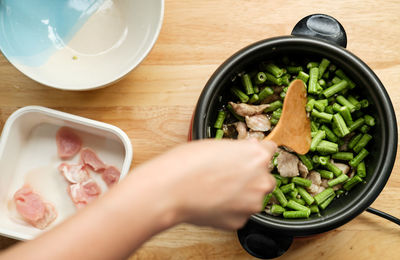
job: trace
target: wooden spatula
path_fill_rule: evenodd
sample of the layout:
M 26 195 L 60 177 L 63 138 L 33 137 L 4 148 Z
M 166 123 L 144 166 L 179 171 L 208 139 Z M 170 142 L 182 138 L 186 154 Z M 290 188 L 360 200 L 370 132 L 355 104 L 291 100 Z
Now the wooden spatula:
M 272 140 L 279 146 L 286 146 L 293 150 L 299 154 L 305 154 L 309 151 L 311 143 L 311 135 L 310 120 L 307 116 L 306 111 L 307 96 L 305 84 L 300 80 L 294 80 L 290 85 L 286 94 L 284 101 L 282 113 L 279 121 L 273 130 L 264 140 Z

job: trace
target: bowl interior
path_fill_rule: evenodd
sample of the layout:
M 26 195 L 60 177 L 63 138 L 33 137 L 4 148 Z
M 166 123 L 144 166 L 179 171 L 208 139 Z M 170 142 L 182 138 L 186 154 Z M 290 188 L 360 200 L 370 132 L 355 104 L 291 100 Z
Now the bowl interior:
M 76 212 L 76 208 L 69 196 L 67 190 L 68 184 L 58 170 L 58 166 L 63 162 L 57 155 L 57 148 L 55 139 L 56 133 L 60 127 L 65 126 L 72 128 L 83 141 L 83 146 L 92 148 L 104 162 L 121 170 L 121 179 L 127 175 L 132 157 L 131 150 L 127 149 L 125 142 L 113 127 L 102 123 L 39 107 L 25 107 L 13 113 L 7 121 L 2 133 L 0 147 L 0 235 L 22 240 L 31 239 L 45 231 L 57 225 Z M 25 223 L 19 216 L 12 201 L 13 196 L 26 182 L 33 188 L 38 191 L 45 201 L 51 202 L 57 210 L 57 219 L 44 230 L 40 230 Z M 91 177 L 95 180 L 104 192 L 108 190 L 107 186 L 102 179 L 101 175 L 90 172 Z M 78 163 L 80 159 L 78 154 L 66 162 Z
M 119 79 L 139 64 L 149 52 L 157 39 L 163 19 L 163 0 L 125 0 L 53 1 L 39 0 L 44 3 L 25 1 L 22 5 L 19 1 L 5 0 L 0 7 L 0 24 L 2 28 L 1 38 L 6 40 L 0 43 L 1 50 L 10 62 L 22 72 L 33 79 L 43 84 L 57 88 L 69 90 L 84 90 L 100 87 L 111 83 Z
M 397 127 L 392 104 L 384 88 L 373 72 L 360 60 L 350 53 L 341 48 L 322 41 L 299 37 L 281 37 L 257 43 L 240 51 L 225 62 L 214 74 L 209 81 L 200 98 L 195 113 L 192 135 L 194 139 L 208 138 L 215 135 L 215 130 L 211 127 L 216 120 L 217 110 L 229 97 L 228 90 L 237 74 L 261 61 L 282 59 L 285 55 L 292 59 L 300 59 L 305 57 L 313 61 L 320 61 L 324 56 L 340 68 L 356 83 L 361 95 L 367 98 L 371 104 L 367 112 L 376 118 L 376 124 L 372 131 L 373 139 L 368 148 L 370 154 L 366 162 L 367 168 L 366 183 L 357 186 L 348 194 L 336 200 L 319 216 L 313 216 L 305 220 L 288 220 L 260 213 L 252 216 L 252 219 L 280 232 L 287 231 L 296 235 L 307 235 L 324 231 L 334 228 L 348 221 L 365 210 L 379 194 L 390 175 L 394 162 L 397 146 Z

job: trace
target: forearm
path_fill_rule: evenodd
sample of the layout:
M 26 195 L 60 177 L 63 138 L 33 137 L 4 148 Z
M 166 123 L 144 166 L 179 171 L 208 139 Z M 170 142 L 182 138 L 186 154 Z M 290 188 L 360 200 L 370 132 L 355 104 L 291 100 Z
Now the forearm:
M 34 240 L 17 246 L 7 252 L 2 256 L 12 259 L 111 259 L 118 259 L 125 258 L 153 235 L 169 227 L 177 222 L 176 213 L 169 201 L 160 199 L 168 197 L 161 190 L 154 186 L 153 182 L 140 173 L 140 169 L 136 172 L 127 177 L 123 182 L 110 191 L 102 198 L 57 227 Z

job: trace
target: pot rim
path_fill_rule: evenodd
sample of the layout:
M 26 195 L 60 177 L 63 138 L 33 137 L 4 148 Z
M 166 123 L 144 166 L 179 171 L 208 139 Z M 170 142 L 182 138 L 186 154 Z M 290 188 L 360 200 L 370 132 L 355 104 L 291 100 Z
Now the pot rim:
M 210 104 L 215 91 L 219 88 L 219 83 L 225 78 L 248 56 L 267 48 L 275 49 L 287 45 L 299 44 L 309 47 L 310 51 L 318 55 L 324 55 L 324 52 L 334 53 L 351 66 L 356 66 L 357 70 L 376 91 L 379 100 L 386 101 L 379 104 L 384 112 L 386 120 L 384 120 L 385 130 L 381 151 L 385 156 L 379 161 L 375 170 L 381 172 L 381 174 L 374 174 L 374 179 L 371 179 L 366 185 L 373 186 L 359 194 L 345 207 L 326 217 L 322 216 L 312 220 L 281 220 L 269 218 L 262 214 L 258 213 L 251 216 L 252 220 L 274 231 L 287 233 L 301 236 L 314 234 L 324 232 L 340 226 L 346 223 L 364 211 L 377 197 L 383 189 L 389 178 L 395 161 L 397 148 L 397 126 L 395 114 L 389 95 L 381 82 L 373 71 L 361 60 L 356 56 L 347 50 L 337 45 L 324 40 L 309 37 L 299 36 L 280 36 L 259 41 L 244 48 L 235 53 L 222 64 L 218 68 L 210 78 L 206 84 L 200 96 L 195 110 L 191 133 L 194 140 L 207 138 L 207 124 L 206 119 L 211 110 Z

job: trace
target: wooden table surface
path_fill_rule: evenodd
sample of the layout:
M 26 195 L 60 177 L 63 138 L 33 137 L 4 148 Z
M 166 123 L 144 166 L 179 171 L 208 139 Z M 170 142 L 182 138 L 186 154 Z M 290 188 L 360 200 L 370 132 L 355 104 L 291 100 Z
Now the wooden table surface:
M 400 112 L 400 93 L 399 89 L 400 75 L 400 2 L 396 0 L 320 1 L 303 0 L 299 1 L 231 0 L 166 0 L 164 24 L 159 38 L 153 50 L 140 66 L 115 85 L 99 90 L 87 92 L 65 92 L 44 87 L 21 74 L 1 56 L 0 61 L 0 124 L 1 128 L 9 115 L 18 108 L 27 105 L 41 105 L 116 125 L 125 131 L 131 139 L 134 151 L 133 167 L 181 143 L 186 142 L 191 116 L 198 97 L 207 80 L 218 66 L 237 50 L 253 42 L 270 37 L 289 34 L 298 20 L 312 13 L 326 13 L 338 19 L 347 31 L 348 39 L 348 49 L 363 60 L 374 70 L 389 92 L 397 114 Z M 342 227 L 318 236 L 296 239 L 288 252 L 281 259 L 307 258 L 340 259 L 394 259 L 399 257 L 400 231 L 398 226 L 368 213 L 364 213 Z M 145 244 L 130 259 L 252 259 L 241 247 L 234 232 L 226 232 L 213 229 L 182 224 L 158 235 Z M 388 184 L 373 205 L 374 207 L 400 217 L 400 165 L 396 163 Z M 0 237 L 0 248 L 5 248 L 15 241 Z

